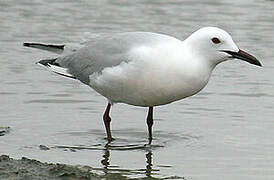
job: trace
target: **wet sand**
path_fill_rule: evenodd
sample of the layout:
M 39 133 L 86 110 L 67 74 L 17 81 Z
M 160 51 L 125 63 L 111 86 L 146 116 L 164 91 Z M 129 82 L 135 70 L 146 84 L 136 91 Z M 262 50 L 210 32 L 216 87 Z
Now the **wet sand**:
M 0 155 L 0 179 L 5 179 L 20 180 L 24 179 L 33 180 L 48 180 L 46 179 L 55 180 L 86 180 L 109 179 L 118 179 L 123 180 L 128 178 L 118 173 L 108 173 L 104 175 L 98 175 L 89 171 L 92 171 L 92 167 L 86 166 L 74 166 L 63 164 L 44 163 L 34 159 L 30 159 L 23 157 L 18 160 L 12 158 L 7 155 Z M 159 178 L 147 177 L 145 178 L 137 178 L 140 179 L 157 179 Z M 175 177 L 172 177 L 172 179 L 179 179 Z
M 89 171 L 89 167 L 81 167 L 71 166 L 63 164 L 59 164 L 43 163 L 39 161 L 33 159 L 29 159 L 25 157 L 23 157 L 19 160 L 17 160 L 13 159 L 6 155 L 1 155 L 0 158 L 0 168 L 1 170 L 0 175 L 0 179 L 34 179 L 38 180 L 51 179 L 55 180 L 60 179 L 64 180 L 81 179 L 100 179 L 100 177 L 90 172 Z

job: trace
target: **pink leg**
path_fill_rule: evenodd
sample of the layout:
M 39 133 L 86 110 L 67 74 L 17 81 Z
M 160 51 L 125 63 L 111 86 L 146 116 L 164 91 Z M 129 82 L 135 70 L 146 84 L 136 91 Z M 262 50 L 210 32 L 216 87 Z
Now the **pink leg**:
M 149 109 L 147 117 L 147 122 L 149 137 L 148 136 L 149 141 L 149 144 L 151 144 L 152 140 L 152 133 L 153 119 L 153 107 L 149 107 Z
M 103 118 L 104 123 L 107 135 L 107 138 L 108 142 L 111 142 L 113 139 L 111 135 L 110 125 L 111 119 L 109 115 L 110 110 L 111 106 L 111 105 L 112 104 L 108 103 L 107 107 L 104 113 Z

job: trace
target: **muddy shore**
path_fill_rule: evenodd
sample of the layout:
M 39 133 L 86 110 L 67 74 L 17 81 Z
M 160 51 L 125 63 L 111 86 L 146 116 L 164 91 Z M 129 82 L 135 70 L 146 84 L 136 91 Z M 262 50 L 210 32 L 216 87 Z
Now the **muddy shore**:
M 0 155 L 0 179 L 10 179 L 14 180 L 29 179 L 43 180 L 47 179 L 60 180 L 85 179 L 102 179 L 100 177 L 92 173 L 90 173 L 88 167 L 84 168 L 76 167 L 63 164 L 59 164 L 43 163 L 33 159 L 29 159 L 23 156 L 20 160 L 13 159 L 6 155 Z
M 118 179 L 124 180 L 128 178 L 118 173 L 108 173 L 104 175 L 99 175 L 91 172 L 92 168 L 88 166 L 74 166 L 63 164 L 43 163 L 37 160 L 31 159 L 24 157 L 18 160 L 12 158 L 7 155 L 0 155 L 0 179 L 3 180 L 49 180 L 87 180 L 110 179 Z M 156 179 L 158 178 L 147 177 L 145 178 L 139 178 L 142 179 Z

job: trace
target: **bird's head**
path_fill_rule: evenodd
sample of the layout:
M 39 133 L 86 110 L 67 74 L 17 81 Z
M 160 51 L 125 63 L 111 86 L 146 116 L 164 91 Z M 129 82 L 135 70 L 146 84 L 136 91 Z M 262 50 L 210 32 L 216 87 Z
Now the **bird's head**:
M 205 27 L 198 30 L 191 35 L 186 40 L 187 45 L 191 48 L 191 52 L 196 54 L 198 56 L 205 59 L 214 66 L 215 66 L 221 62 L 234 58 L 242 60 L 258 66 L 262 66 L 260 62 L 255 57 L 240 49 L 237 46 L 232 39 L 232 37 L 225 31 L 219 28 L 215 27 Z

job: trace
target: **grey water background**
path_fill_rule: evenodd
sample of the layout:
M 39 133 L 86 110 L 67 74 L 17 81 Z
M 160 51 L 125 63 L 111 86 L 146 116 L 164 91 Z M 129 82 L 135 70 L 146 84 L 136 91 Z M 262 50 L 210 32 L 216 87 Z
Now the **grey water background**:
M 14 158 L 20 158 L 24 156 L 45 162 L 64 163 L 75 165 L 87 165 L 93 167 L 93 171 L 99 174 L 118 173 L 129 178 L 140 177 L 200 179 L 269 180 L 274 178 L 274 113 L 273 109 L 274 103 L 274 1 L 268 0 L 245 1 L 231 0 L 212 1 L 208 0 L 196 2 L 189 0 L 152 1 L 138 0 L 127 1 L 89 0 L 74 1 L 70 0 L 57 1 L 51 0 L 0 0 L 0 127 L 11 127 L 10 132 L 0 138 L 0 154 L 7 154 Z M 55 75 L 34 64 L 40 59 L 58 56 L 49 52 L 22 47 L 23 42 L 65 43 L 68 49 L 79 46 L 90 37 L 99 33 L 109 33 L 129 31 L 147 31 L 160 32 L 184 39 L 193 32 L 203 26 L 218 26 L 229 32 L 239 47 L 253 54 L 262 61 L 264 68 L 256 67 L 241 61 L 233 60 L 223 63 L 216 68 L 210 81 L 204 90 L 195 96 L 167 105 L 155 108 L 154 140 L 152 147 L 144 147 L 147 141 L 147 128 L 145 122 L 147 109 L 117 103 L 112 110 L 112 124 L 113 134 L 116 139 L 109 147 L 105 147 L 105 133 L 102 121 L 102 114 L 106 105 L 106 100 L 91 89 L 77 81 Z M 50 150 L 43 150 L 45 145 Z

